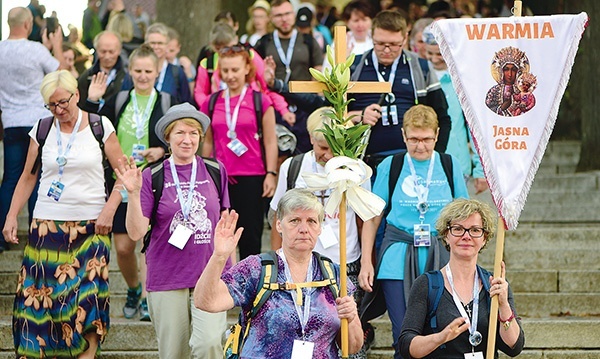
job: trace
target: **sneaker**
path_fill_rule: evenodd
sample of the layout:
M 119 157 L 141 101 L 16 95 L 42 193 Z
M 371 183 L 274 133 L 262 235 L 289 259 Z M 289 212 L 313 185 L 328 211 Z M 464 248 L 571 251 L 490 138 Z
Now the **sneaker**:
M 130 319 L 134 318 L 137 314 L 139 310 L 141 294 L 142 290 L 141 283 L 135 288 L 129 288 L 127 291 L 127 297 L 125 306 L 123 308 L 123 313 L 126 319 Z
M 147 298 L 143 298 L 141 301 L 140 308 L 140 321 L 148 322 L 152 321 L 151 320 L 148 309 Z

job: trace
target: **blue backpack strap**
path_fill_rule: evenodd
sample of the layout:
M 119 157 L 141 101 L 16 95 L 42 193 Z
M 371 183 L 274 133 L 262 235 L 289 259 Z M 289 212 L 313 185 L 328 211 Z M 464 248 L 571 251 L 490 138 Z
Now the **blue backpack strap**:
M 455 188 L 453 178 L 453 164 L 451 155 L 450 155 L 446 153 L 439 153 L 443 169 L 445 174 L 447 178 L 447 180 L 451 190 L 451 194 L 454 199 L 455 196 Z

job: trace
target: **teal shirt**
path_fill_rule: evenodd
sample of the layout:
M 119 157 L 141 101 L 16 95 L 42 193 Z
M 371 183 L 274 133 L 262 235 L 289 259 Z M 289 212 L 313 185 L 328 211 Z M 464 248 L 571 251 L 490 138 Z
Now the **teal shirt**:
M 405 156 L 402 170 L 391 200 L 393 204 L 391 212 L 386 217 L 387 223 L 412 235 L 414 231 L 413 226 L 419 223 L 419 213 L 416 207 L 418 202 L 413 183 L 407 156 Z M 425 215 L 424 223 L 430 224 L 432 240 L 436 240 L 437 232 L 435 228 L 435 223 L 443 207 L 453 199 L 449 185 L 438 153 L 434 151 L 435 162 L 427 200 L 429 209 Z M 400 242 L 391 245 L 382 257 L 378 272 L 377 279 L 390 279 L 403 280 L 406 251 L 408 244 Z M 385 201 L 390 204 L 388 189 L 389 176 L 392 157 L 388 157 L 377 167 L 377 176 L 373 188 L 373 192 Z M 468 193 L 462 172 L 457 160 L 453 156 L 453 178 L 456 198 L 468 198 Z M 425 186 L 430 160 L 418 161 L 413 159 L 419 183 Z M 420 273 L 424 272 L 429 247 L 418 247 L 418 256 Z

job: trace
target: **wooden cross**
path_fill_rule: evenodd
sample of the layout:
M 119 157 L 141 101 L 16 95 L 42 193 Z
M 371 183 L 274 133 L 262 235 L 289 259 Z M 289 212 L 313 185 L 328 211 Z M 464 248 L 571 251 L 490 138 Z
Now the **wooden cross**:
M 346 251 L 346 193 L 343 193 L 339 208 L 340 252 L 340 297 L 347 296 L 347 274 Z M 348 86 L 348 92 L 353 93 L 391 93 L 392 84 L 388 82 L 350 82 Z M 330 64 L 333 66 L 347 60 L 347 53 L 346 26 L 335 26 L 334 29 L 335 64 Z M 320 93 L 328 89 L 326 85 L 320 82 L 312 81 L 293 81 L 289 83 L 289 92 L 302 93 Z M 341 330 L 342 358 L 348 358 L 348 323 L 346 319 L 341 320 Z M 348 112 L 346 108 L 345 114 Z

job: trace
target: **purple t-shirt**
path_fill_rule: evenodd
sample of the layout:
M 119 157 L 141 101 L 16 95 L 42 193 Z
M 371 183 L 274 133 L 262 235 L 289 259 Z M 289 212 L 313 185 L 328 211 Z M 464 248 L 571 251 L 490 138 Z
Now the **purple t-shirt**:
M 206 265 L 214 249 L 214 229 L 220 217 L 221 210 L 230 207 L 227 183 L 227 174 L 223 165 L 221 165 L 221 194 L 217 193 L 217 187 L 213 182 L 202 159 L 197 157 L 198 164 L 195 189 L 190 212 L 190 219 L 187 226 L 195 231 L 182 250 L 168 243 L 169 238 L 179 223 L 183 224 L 184 220 L 175 185 L 170 168 L 169 160 L 164 160 L 164 186 L 161 198 L 154 219 L 152 215 L 154 200 L 152 189 L 151 169 L 143 170 L 143 182 L 140 196 L 143 215 L 148 218 L 152 218 L 153 226 L 151 241 L 146 253 L 147 273 L 147 279 L 146 283 L 148 291 L 163 291 L 193 288 Z M 176 165 L 178 175 L 184 198 L 187 198 L 189 192 L 192 164 Z
M 240 106 L 238 118 L 235 129 L 237 135 L 237 139 L 243 143 L 249 150 L 239 157 L 226 145 L 231 141 L 227 135 L 228 129 L 225 110 L 225 101 L 222 95 L 219 96 L 215 104 L 211 124 L 214 147 L 214 156 L 224 163 L 230 176 L 247 176 L 264 175 L 266 172 L 264 164 L 260 141 L 257 134 L 258 129 L 253 100 L 253 91 L 249 88 L 244 97 Z M 272 102 L 268 96 L 262 95 L 262 104 L 263 114 L 272 106 Z M 230 99 L 230 108 L 232 116 L 238 102 L 239 96 L 235 96 Z M 209 98 L 201 105 L 201 111 L 208 114 Z
M 271 296 L 265 303 L 252 320 L 250 330 L 242 349 L 241 358 L 266 359 L 289 359 L 291 354 L 294 340 L 302 338 L 302 331 L 299 317 L 295 309 L 292 295 L 296 295 L 296 291 L 289 291 L 277 290 L 272 292 Z M 309 316 L 305 332 L 305 340 L 315 343 L 313 354 L 313 359 L 322 359 L 339 358 L 336 335 L 340 328 L 340 321 L 338 317 L 333 294 L 328 286 L 311 289 L 311 302 Z M 240 306 L 245 314 L 249 311 L 257 294 L 257 288 L 261 272 L 261 263 L 259 255 L 252 255 L 243 260 L 222 275 L 222 279 L 226 284 L 236 306 Z M 324 279 L 315 256 L 313 254 L 313 281 L 318 281 Z M 286 281 L 283 262 L 278 255 L 278 282 L 282 284 Z M 353 293 L 355 288 L 351 281 L 347 281 L 347 285 L 349 296 Z M 339 266 L 335 265 L 335 276 L 339 282 Z

